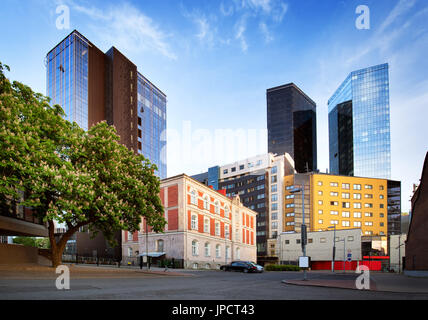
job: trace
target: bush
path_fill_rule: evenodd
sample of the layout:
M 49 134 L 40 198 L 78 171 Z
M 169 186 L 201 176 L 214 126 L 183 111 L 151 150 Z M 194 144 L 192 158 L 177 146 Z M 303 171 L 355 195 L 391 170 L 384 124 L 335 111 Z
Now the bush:
M 293 265 L 267 265 L 266 267 L 265 265 L 265 270 L 268 271 L 300 271 L 300 267 Z

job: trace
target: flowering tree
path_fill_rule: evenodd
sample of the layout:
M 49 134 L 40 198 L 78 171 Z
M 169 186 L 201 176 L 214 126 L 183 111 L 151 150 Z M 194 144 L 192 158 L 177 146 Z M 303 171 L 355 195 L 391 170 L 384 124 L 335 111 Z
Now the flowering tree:
M 85 226 L 91 231 L 95 232 L 101 231 L 111 244 L 115 244 L 113 234 L 120 230 L 137 231 L 143 216 L 156 233 L 162 231 L 166 223 L 163 217 L 163 209 L 159 197 L 160 181 L 154 174 L 156 167 L 141 155 L 136 155 L 120 143 L 115 128 L 103 122 L 96 124 L 86 132 L 75 124 L 65 120 L 63 110 L 58 106 L 49 106 L 49 98 L 34 92 L 28 87 L 18 82 L 10 83 L 3 73 L 4 68 L 9 69 L 0 63 L 0 121 L 2 125 L 0 131 L 0 209 L 13 213 L 18 203 L 33 208 L 33 214 L 48 224 L 50 242 L 52 253 L 52 265 L 55 267 L 61 263 L 62 253 L 68 240 L 80 228 Z M 67 231 L 59 238 L 55 238 L 54 233 L 55 226 L 54 221 L 67 224 Z M 24 200 L 19 193 L 24 191 L 25 195 Z

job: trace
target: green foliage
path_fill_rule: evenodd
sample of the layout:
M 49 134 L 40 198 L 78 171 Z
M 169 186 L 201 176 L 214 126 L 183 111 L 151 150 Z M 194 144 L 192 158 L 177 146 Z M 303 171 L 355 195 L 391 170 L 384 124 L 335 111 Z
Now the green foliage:
M 267 271 L 300 271 L 300 267 L 293 265 L 275 265 L 271 264 L 264 267 L 266 268 L 263 268 Z
M 25 192 L 25 200 L 20 204 L 33 208 L 33 214 L 49 224 L 51 246 L 55 257 L 64 249 L 67 239 L 81 227 L 87 225 L 92 232 L 101 231 L 114 246 L 113 234 L 120 230 L 138 231 L 141 217 L 145 217 L 155 232 L 163 231 L 166 222 L 163 216 L 163 208 L 159 199 L 160 181 L 154 174 L 156 167 L 141 155 L 137 155 L 119 143 L 119 137 L 114 127 L 102 122 L 93 126 L 86 132 L 75 123 L 70 123 L 64 119 L 64 113 L 59 105 L 50 106 L 48 98 L 39 93 L 35 93 L 27 86 L 15 81 L 11 84 L 2 71 L 9 68 L 0 63 L 0 162 L 0 210 L 12 215 L 16 213 L 16 204 L 23 200 L 19 192 Z M 54 237 L 54 221 L 67 224 L 68 230 L 57 242 Z
M 23 237 L 19 236 L 13 238 L 13 243 L 20 244 L 27 246 L 29 246 L 46 249 L 50 248 L 49 238 L 43 238 L 27 237 Z

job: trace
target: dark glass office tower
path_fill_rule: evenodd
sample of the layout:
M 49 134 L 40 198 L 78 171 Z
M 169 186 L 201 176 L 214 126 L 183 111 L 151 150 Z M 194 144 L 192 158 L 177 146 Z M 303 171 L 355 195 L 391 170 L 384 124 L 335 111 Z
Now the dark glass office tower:
M 352 72 L 335 92 L 328 102 L 329 114 L 329 142 L 330 170 L 331 174 L 390 179 L 391 172 L 390 129 L 389 85 L 388 64 L 380 65 Z
M 299 173 L 315 171 L 317 167 L 316 123 L 316 104 L 301 90 L 293 83 L 281 86 L 267 89 L 267 116 L 268 138 L 268 152 L 276 154 L 289 153 L 295 162 L 295 168 Z

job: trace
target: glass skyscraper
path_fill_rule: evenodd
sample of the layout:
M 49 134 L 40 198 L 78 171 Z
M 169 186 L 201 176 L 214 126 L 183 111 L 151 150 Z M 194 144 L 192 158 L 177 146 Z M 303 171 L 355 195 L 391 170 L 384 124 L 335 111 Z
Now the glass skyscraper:
M 96 123 L 105 120 L 111 125 L 115 126 L 120 138 L 120 142 L 136 152 L 143 155 L 158 167 L 158 170 L 154 173 L 162 179 L 167 177 L 166 152 L 166 95 L 139 72 L 134 64 L 114 47 L 104 53 L 95 46 L 75 29 L 46 55 L 47 83 L 47 94 L 51 99 L 51 104 L 59 104 L 64 109 L 67 121 L 76 122 L 82 129 L 87 130 Z
M 68 121 L 75 122 L 83 129 L 88 130 L 88 42 L 75 31 L 68 36 L 57 46 L 49 52 L 46 58 L 47 76 L 47 94 L 51 99 L 52 105 L 57 104 L 61 106 L 64 110 Z
M 315 171 L 317 167 L 316 118 L 316 103 L 292 82 L 285 85 L 268 89 L 266 90 L 267 106 L 268 149 L 268 152 L 281 155 L 287 153 L 294 159 L 295 167 L 298 172 L 308 172 Z
M 163 93 L 142 75 L 138 72 L 138 148 L 139 152 L 152 161 L 158 168 L 157 174 L 161 179 L 166 178 L 167 174 L 166 169 L 166 138 L 165 134 L 166 126 L 166 95 Z
M 332 174 L 390 179 L 391 173 L 390 119 L 388 64 L 383 64 L 352 72 L 340 86 L 328 101 L 329 123 L 329 152 L 330 170 Z

